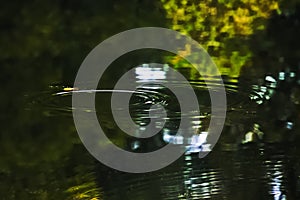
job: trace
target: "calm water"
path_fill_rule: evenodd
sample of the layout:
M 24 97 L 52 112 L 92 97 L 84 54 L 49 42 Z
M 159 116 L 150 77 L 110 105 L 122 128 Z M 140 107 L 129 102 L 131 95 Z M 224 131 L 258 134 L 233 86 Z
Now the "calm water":
M 98 1 L 46 1 L 2 2 L 0 10 L 0 73 L 1 92 L 0 105 L 0 199 L 75 200 L 105 200 L 200 199 L 216 199 L 243 200 L 247 199 L 300 200 L 300 68 L 299 59 L 300 7 L 297 1 L 243 1 L 212 1 L 209 5 L 196 0 L 189 1 L 147 0 L 119 1 L 104 0 Z M 121 31 L 144 26 L 164 27 L 179 30 L 203 44 L 208 53 L 214 57 L 222 74 L 227 97 L 227 112 L 224 128 L 216 146 L 212 147 L 209 141 L 208 125 L 212 116 L 208 88 L 217 91 L 221 89 L 217 78 L 212 76 L 203 78 L 173 54 L 151 49 L 130 52 L 114 61 L 101 79 L 97 89 L 83 88 L 72 88 L 77 70 L 88 53 L 103 40 Z M 116 171 L 102 164 L 90 155 L 79 138 L 72 116 L 73 109 L 86 113 L 96 112 L 100 123 L 108 137 L 116 145 L 128 151 L 139 153 L 157 150 L 170 143 L 187 151 L 183 156 L 167 167 L 151 173 L 133 174 Z M 130 137 L 120 129 L 113 119 L 110 101 L 113 92 L 132 95 L 129 105 L 131 118 L 140 128 L 134 132 L 138 137 L 144 133 L 144 127 L 153 119 L 155 128 L 162 130 L 153 137 L 145 139 Z M 200 113 L 181 113 L 178 101 L 169 89 L 159 84 L 149 83 L 149 79 L 166 82 L 183 91 L 187 88 L 187 84 L 176 79 L 170 72 L 171 66 L 185 76 L 198 97 Z M 140 69 L 132 72 L 130 81 L 140 86 L 133 90 L 113 90 L 118 79 L 130 69 L 138 65 Z M 96 110 L 84 107 L 72 107 L 72 93 L 83 95 L 95 94 Z M 188 137 L 175 137 L 182 114 L 192 123 L 180 132 L 192 135 Z M 169 67 L 150 69 L 148 63 L 169 63 Z M 156 104 L 162 105 L 167 113 L 164 126 L 161 122 L 161 107 L 155 109 Z M 211 151 L 204 159 L 198 158 L 200 151 Z M 112 109 L 125 110 L 124 106 Z M 151 111 L 155 114 L 149 117 Z
M 107 191 L 106 197 L 110 199 L 213 199 L 279 199 L 282 194 L 286 193 L 289 199 L 297 199 L 295 196 L 296 191 L 299 192 L 296 175 L 299 171 L 297 173 L 296 162 L 290 164 L 291 160 L 298 159 L 293 155 L 280 145 L 272 145 L 262 148 L 252 146 L 246 149 L 241 149 L 238 151 L 227 151 L 217 150 L 201 161 L 197 156 L 185 156 L 180 160 L 165 169 L 158 172 L 140 175 L 136 175 L 116 173 L 107 177 L 107 181 L 103 187 L 104 191 Z

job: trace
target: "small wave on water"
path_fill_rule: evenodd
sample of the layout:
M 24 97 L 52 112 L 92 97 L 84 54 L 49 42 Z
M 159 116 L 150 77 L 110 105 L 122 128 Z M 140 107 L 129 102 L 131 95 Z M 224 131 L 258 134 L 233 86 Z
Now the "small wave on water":
M 101 185 L 104 189 L 106 197 L 110 199 L 135 199 L 147 197 L 151 199 L 262 199 L 281 200 L 289 196 L 294 197 L 299 193 L 299 169 L 300 158 L 294 145 L 297 137 L 297 117 L 284 117 L 290 115 L 289 109 L 280 109 L 290 102 L 297 106 L 296 94 L 290 93 L 288 98 L 279 86 L 273 87 L 274 80 L 269 77 L 263 82 L 258 84 L 237 78 L 223 77 L 227 101 L 227 113 L 225 125 L 219 141 L 210 154 L 203 159 L 199 159 L 197 153 L 202 149 L 192 148 L 176 162 L 162 171 L 152 173 L 139 176 L 117 172 L 114 176 L 106 177 L 107 168 L 100 179 L 108 182 Z M 129 106 L 131 113 L 132 120 L 143 128 L 149 121 L 149 113 L 155 104 L 163 105 L 167 112 L 166 123 L 161 132 L 160 139 L 155 138 L 151 141 L 138 140 L 130 138 L 124 148 L 129 151 L 140 152 L 155 150 L 168 143 L 181 144 L 180 138 L 175 138 L 173 133 L 177 130 L 181 115 L 179 105 L 173 93 L 167 88 L 158 84 L 152 84 L 145 82 L 134 90 L 126 90 L 100 89 L 92 90 L 68 87 L 61 85 L 52 85 L 45 91 L 31 96 L 30 100 L 29 109 L 34 109 L 37 105 L 46 116 L 55 117 L 65 116 L 72 117 L 72 110 L 77 109 L 87 112 L 95 112 L 89 108 L 72 108 L 72 94 L 76 93 L 84 95 L 95 94 L 96 98 L 96 111 L 100 106 L 101 113 L 108 116 L 105 125 L 114 131 L 110 115 L 101 109 L 105 107 L 110 108 L 110 99 L 113 92 L 132 94 Z M 211 106 L 208 88 L 218 92 L 221 86 L 218 79 L 213 77 L 209 78 L 189 81 L 198 98 L 200 110 L 200 116 L 193 113 L 185 113 L 193 121 L 192 130 L 204 137 L 211 117 L 210 112 Z M 168 79 L 169 83 L 183 90 L 188 86 L 183 83 L 173 79 Z M 254 139 L 254 134 L 264 132 L 264 140 Z M 251 136 L 247 140 L 246 135 Z
M 30 95 L 30 99 L 29 108 L 33 108 L 33 106 L 41 106 L 46 109 L 49 116 L 55 115 L 66 114 L 70 113 L 73 109 L 78 109 L 72 107 L 71 97 L 73 93 L 88 94 L 105 94 L 110 95 L 113 93 L 128 93 L 139 99 L 139 102 L 133 102 L 133 105 L 128 106 L 142 106 L 149 103 L 163 103 L 173 98 L 167 88 L 154 84 L 143 84 L 135 90 L 125 90 L 103 89 L 98 89 L 94 90 L 75 88 L 67 86 L 60 84 L 56 84 L 49 86 L 48 90 L 46 90 L 36 94 Z M 210 109 L 210 99 L 208 89 L 211 89 L 217 91 L 221 86 L 215 78 L 212 78 L 208 80 L 190 80 L 189 82 L 198 97 L 199 104 L 200 108 L 200 112 L 204 112 L 208 113 Z M 231 78 L 224 82 L 224 86 L 226 90 L 227 99 L 228 103 L 228 110 L 237 109 L 242 105 L 246 105 L 248 99 L 246 93 L 239 92 L 238 83 L 238 79 Z M 186 85 L 175 80 L 168 80 L 171 84 L 183 90 L 185 89 Z M 150 98 L 153 102 L 149 102 Z
M 142 127 L 146 125 L 154 118 L 160 116 L 148 116 L 152 111 L 161 112 L 164 110 L 152 110 L 161 108 L 156 108 L 152 105 L 161 105 L 167 114 L 164 120 L 166 121 L 165 128 L 168 134 L 174 132 L 178 126 L 182 116 L 190 118 L 192 122 L 192 128 L 195 133 L 207 132 L 211 117 L 211 108 L 210 91 L 217 92 L 224 87 L 226 92 L 227 106 L 226 121 L 221 139 L 224 149 L 231 150 L 237 149 L 236 145 L 243 143 L 254 142 L 273 142 L 292 141 L 297 135 L 293 133 L 297 127 L 297 121 L 299 113 L 296 108 L 297 106 L 297 95 L 299 96 L 299 86 L 295 74 L 280 73 L 277 79 L 270 75 L 268 75 L 256 82 L 247 77 L 247 79 L 222 76 L 222 80 L 218 77 L 201 77 L 196 80 L 192 78 L 186 82 L 179 81 L 171 72 L 169 65 L 164 65 L 161 69 L 155 64 L 144 64 L 130 72 L 131 82 L 138 86 L 133 90 L 107 88 L 89 89 L 76 88 L 59 85 L 51 85 L 48 90 L 32 96 L 31 100 L 31 108 L 38 107 L 42 107 L 46 116 L 72 116 L 72 111 L 75 109 L 85 112 L 95 112 L 104 119 L 105 123 L 111 130 L 115 125 L 111 116 L 112 110 L 119 110 L 129 109 L 132 120 L 138 125 Z M 196 114 L 192 111 L 189 113 L 181 113 L 180 105 L 175 95 L 170 89 L 159 83 L 167 83 L 173 87 L 183 91 L 191 87 L 196 94 L 200 110 L 200 114 Z M 76 93 L 80 95 L 95 95 L 95 108 L 75 107 L 72 106 L 72 94 Z M 111 97 L 113 93 L 119 93 L 130 94 L 131 98 L 126 108 L 121 107 L 111 108 Z M 292 88 L 290 92 L 286 92 L 288 88 Z M 287 88 L 287 84 L 292 86 Z M 272 131 L 277 133 L 271 134 Z

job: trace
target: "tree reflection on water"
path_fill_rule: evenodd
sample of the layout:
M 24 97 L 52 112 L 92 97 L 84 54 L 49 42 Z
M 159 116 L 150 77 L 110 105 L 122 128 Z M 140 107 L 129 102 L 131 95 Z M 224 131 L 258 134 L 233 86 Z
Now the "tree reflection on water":
M 259 1 L 255 0 L 231 1 L 218 0 L 200 1 L 190 1 L 164 0 L 154 2 L 149 0 L 115 1 L 104 0 L 98 1 L 36 1 L 18 2 L 2 1 L 0 17 L 1 41 L 0 57 L 1 69 L 0 78 L 2 93 L 0 100 L 1 115 L 0 152 L 0 193 L 2 199 L 152 199 L 199 199 L 203 198 L 220 199 L 284 199 L 299 199 L 299 128 L 300 120 L 299 109 L 300 89 L 299 46 L 299 25 L 300 7 L 297 1 Z M 200 160 L 192 155 L 186 155 L 169 167 L 158 172 L 136 175 L 125 174 L 106 168 L 92 158 L 82 145 L 77 135 L 71 116 L 71 100 L 69 95 L 52 95 L 63 90 L 64 86 L 72 86 L 77 70 L 87 53 L 102 40 L 121 31 L 143 26 L 156 26 L 172 28 L 189 35 L 202 44 L 217 64 L 222 74 L 236 77 L 227 83 L 228 115 L 225 128 L 218 144 L 207 158 Z M 185 75 L 196 86 L 202 88 L 204 84 L 186 62 L 173 55 L 159 56 L 148 50 L 147 54 L 133 53 L 115 62 L 103 81 L 109 86 L 117 80 L 112 79 L 134 65 L 150 62 L 167 62 Z M 265 135 L 263 144 L 253 143 L 240 145 L 245 133 L 249 132 L 257 122 Z M 124 147 L 124 138 L 108 117 L 102 121 L 114 142 Z M 99 105 L 108 105 L 104 97 Z M 206 105 L 209 99 L 202 100 L 201 104 Z M 184 51 L 190 54 L 188 46 Z M 276 80 L 276 87 L 270 84 Z

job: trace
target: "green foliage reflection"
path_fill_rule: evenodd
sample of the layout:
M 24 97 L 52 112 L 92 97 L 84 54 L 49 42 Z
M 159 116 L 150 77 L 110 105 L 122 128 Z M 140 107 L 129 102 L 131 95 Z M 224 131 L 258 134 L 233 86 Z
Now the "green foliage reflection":
M 249 36 L 257 32 L 265 29 L 267 20 L 274 11 L 280 12 L 277 0 L 229 0 L 208 0 L 204 1 L 196 0 L 191 1 L 183 0 L 161 0 L 167 13 L 167 17 L 171 20 L 171 28 L 188 35 L 197 40 L 208 52 L 212 57 L 222 74 L 233 76 L 239 76 L 240 71 L 243 66 L 247 65 L 252 55 L 247 43 Z M 183 65 L 183 63 L 178 61 L 181 59 L 173 59 L 171 62 L 178 67 Z

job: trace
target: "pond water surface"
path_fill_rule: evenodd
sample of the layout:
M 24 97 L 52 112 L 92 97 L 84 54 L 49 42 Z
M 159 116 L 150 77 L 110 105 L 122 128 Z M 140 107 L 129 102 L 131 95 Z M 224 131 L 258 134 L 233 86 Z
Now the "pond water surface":
M 101 200 L 169 200 L 211 199 L 222 200 L 253 200 L 257 199 L 276 200 L 300 200 L 300 39 L 300 7 L 298 1 L 232 1 L 164 0 L 158 1 L 144 0 L 122 1 L 118 0 L 84 1 L 73 0 L 45 1 L 2 1 L 0 11 L 0 71 L 1 94 L 0 103 L 0 199 L 36 200 Z M 129 29 L 147 27 L 162 27 L 178 30 L 201 43 L 220 68 L 226 92 L 227 108 L 224 128 L 215 146 L 210 141 L 209 123 L 212 117 L 211 110 L 211 101 L 208 90 L 221 91 L 220 77 L 199 75 L 172 53 L 149 49 L 131 52 L 115 60 L 101 78 L 97 89 L 73 87 L 77 71 L 87 54 L 99 43 L 111 36 Z M 156 151 L 170 144 L 182 149 L 182 156 L 166 167 L 149 173 L 128 173 L 115 170 L 96 160 L 84 146 L 77 132 L 73 119 L 72 111 L 97 114 L 98 120 L 106 135 L 116 146 L 130 152 L 141 153 Z M 111 109 L 112 93 L 132 95 L 128 106 L 131 118 L 138 128 L 131 133 L 136 137 L 129 136 L 120 129 L 112 114 L 112 110 L 119 111 L 127 109 L 121 106 Z M 200 112 L 181 113 L 180 103 L 171 90 L 154 81 L 167 83 L 183 91 L 190 85 L 197 96 Z M 134 67 L 139 67 L 130 74 L 130 81 L 139 87 L 128 90 L 115 90 L 114 86 L 120 77 Z M 85 96 L 95 95 L 95 108 L 72 105 L 72 97 L 74 93 Z M 155 136 L 141 139 L 145 131 L 145 126 L 154 121 L 152 129 L 159 130 Z M 171 68 L 181 73 L 189 82 L 178 81 L 170 72 Z M 178 130 L 182 115 L 189 120 L 190 125 Z M 148 63 L 162 63 L 163 67 L 152 66 Z M 198 158 L 204 152 L 210 152 L 205 158 Z M 126 127 L 128 118 L 120 121 Z M 185 54 L 190 53 L 188 48 L 181 51 Z M 112 160 L 119 158 L 111 156 Z

